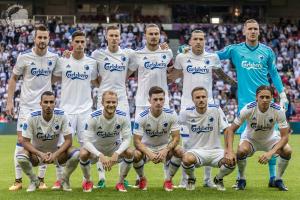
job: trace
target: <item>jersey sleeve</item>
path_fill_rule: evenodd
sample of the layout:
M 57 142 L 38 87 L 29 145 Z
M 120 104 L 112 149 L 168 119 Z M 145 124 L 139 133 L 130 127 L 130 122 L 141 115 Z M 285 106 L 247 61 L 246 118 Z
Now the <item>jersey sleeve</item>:
M 32 139 L 33 135 L 34 125 L 33 123 L 33 119 L 29 117 L 23 125 L 22 128 L 22 137 L 30 139 Z
M 240 112 L 238 114 L 234 121 L 234 122 L 236 125 L 241 126 L 245 120 L 246 120 L 248 116 L 251 111 L 251 109 L 247 109 L 247 105 L 245 106 L 244 106 Z
M 70 125 L 71 125 L 67 116 L 65 114 L 64 116 L 63 114 L 62 125 L 61 129 L 63 136 L 70 135 L 71 133 L 71 129 Z
M 126 117 L 124 117 L 122 133 L 122 142 L 120 146 L 116 152 L 117 153 L 120 155 L 122 153 L 130 146 L 131 138 L 131 133 L 130 122 L 128 118 Z
M 171 124 L 170 128 L 171 132 L 175 131 L 179 131 L 180 129 L 177 114 L 176 116 L 175 110 L 171 117 L 172 121 L 171 119 Z
M 138 115 L 138 116 L 135 121 L 134 124 L 133 134 L 143 136 L 144 131 L 143 122 L 144 121 L 143 117 L 142 117 Z
M 175 59 L 174 68 L 180 70 L 184 69 L 183 68 L 181 63 L 183 55 L 184 54 L 178 54 Z
M 16 63 L 13 69 L 13 73 L 19 76 L 22 75 L 23 75 L 23 74 L 25 70 L 26 64 L 24 60 L 24 55 L 23 57 L 20 53 L 17 59 Z
M 136 71 L 138 68 L 138 57 L 136 53 L 137 52 L 135 52 L 131 54 L 131 57 L 128 64 L 128 69 L 131 71 Z
M 56 63 L 56 65 L 53 71 L 53 75 L 56 76 L 61 77 L 62 75 L 62 69 L 63 63 L 65 59 L 66 58 L 59 58 Z
M 95 60 L 91 74 L 91 80 L 96 80 L 98 77 L 98 62 Z
M 217 54 L 212 54 L 211 59 L 211 63 L 212 61 L 211 65 L 213 69 L 221 69 L 221 63 L 219 58 Z
M 186 125 L 187 118 L 186 115 L 186 111 L 181 111 L 179 115 L 179 120 L 178 120 L 180 125 Z
M 285 110 L 281 108 L 282 109 L 278 110 L 278 115 L 277 120 L 278 126 L 281 130 L 283 128 L 287 128 L 289 127 L 288 123 L 286 119 Z
M 268 67 L 268 71 L 275 87 L 278 92 L 280 93 L 284 91 L 284 88 L 281 79 L 277 70 L 276 64 L 276 60 L 274 52 L 270 48 L 269 52 L 270 52 L 269 58 L 267 63 Z
M 220 60 L 231 59 L 232 57 L 232 55 L 233 45 L 229 45 L 225 47 L 223 47 L 225 48 L 221 50 L 216 52 L 216 53 L 218 56 Z
M 229 125 L 226 117 L 222 109 L 220 107 L 218 108 L 219 118 L 219 127 L 221 131 L 222 131 L 228 127 Z

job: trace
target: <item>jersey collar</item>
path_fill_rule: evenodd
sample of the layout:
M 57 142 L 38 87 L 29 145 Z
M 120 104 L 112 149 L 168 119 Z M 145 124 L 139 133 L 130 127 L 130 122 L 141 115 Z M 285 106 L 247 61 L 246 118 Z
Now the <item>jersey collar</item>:
M 259 46 L 259 42 L 255 47 L 253 47 L 249 45 L 245 42 L 244 41 L 245 46 L 251 51 L 255 51 Z

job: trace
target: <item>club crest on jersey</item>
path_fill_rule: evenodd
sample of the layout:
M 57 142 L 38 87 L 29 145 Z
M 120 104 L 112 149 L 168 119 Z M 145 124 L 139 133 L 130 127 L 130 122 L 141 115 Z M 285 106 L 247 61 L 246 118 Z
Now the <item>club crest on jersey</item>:
M 116 125 L 115 127 L 117 130 L 121 128 L 121 125 L 117 124 Z
M 123 65 L 114 64 L 110 63 L 105 63 L 104 65 L 104 69 L 112 72 L 115 71 L 123 71 L 125 70 L 125 66 Z
M 162 69 L 167 67 L 167 64 L 162 62 L 162 63 L 157 62 L 153 63 L 155 62 L 150 62 L 148 61 L 144 63 L 144 67 L 147 69 L 153 70 L 156 69 Z
M 248 70 L 253 69 L 262 69 L 263 65 L 260 63 L 251 62 L 247 61 L 242 61 L 241 66 L 246 69 Z
M 59 125 L 55 125 L 55 129 L 58 130 L 60 128 Z
M 122 56 L 121 59 L 124 63 L 127 59 L 125 56 Z
M 67 71 L 66 73 L 66 77 L 71 79 L 74 80 L 76 79 L 80 80 L 84 80 L 88 79 L 88 73 L 87 75 L 85 71 L 83 74 L 82 74 L 78 72 L 74 72 L 70 70 L 71 71 Z
M 162 57 L 162 59 L 166 59 L 168 57 L 164 54 L 160 57 Z
M 89 70 L 89 66 L 88 65 L 84 65 L 85 70 Z
M 24 123 L 22 127 L 24 131 L 26 131 L 28 126 L 27 123 Z
M 265 58 L 264 57 L 263 55 L 259 55 L 258 57 L 261 61 Z
M 165 129 L 168 125 L 168 123 L 166 121 L 163 125 L 164 128 L 165 126 Z
M 35 67 L 31 69 L 31 74 L 34 76 L 38 76 L 36 77 L 43 76 L 48 76 L 52 73 L 51 72 L 50 68 L 46 69 L 47 70 L 43 69 L 39 69 Z
M 213 122 L 214 120 L 213 116 L 212 118 L 211 116 L 209 119 L 210 122 Z
M 207 66 L 210 62 L 207 58 L 204 62 Z
M 204 68 L 200 67 L 193 67 L 192 65 L 188 65 L 186 69 L 188 73 L 195 74 L 205 74 L 209 73 L 209 68 L 208 70 L 205 65 Z
M 48 60 L 48 66 L 52 66 L 53 62 L 50 60 Z

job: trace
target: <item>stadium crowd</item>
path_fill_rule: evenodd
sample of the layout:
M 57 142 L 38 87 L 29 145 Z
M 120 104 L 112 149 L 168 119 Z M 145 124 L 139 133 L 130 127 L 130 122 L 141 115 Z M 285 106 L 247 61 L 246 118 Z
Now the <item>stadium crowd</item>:
M 294 102 L 300 97 L 300 31 L 298 26 L 288 23 L 282 23 L 275 25 L 261 25 L 261 42 L 271 46 L 277 57 L 277 67 L 285 88 L 290 104 L 287 113 L 288 118 L 296 113 Z M 15 62 L 19 53 L 27 49 L 32 47 L 34 38 L 32 25 L 22 26 L 23 27 L 0 26 L 0 109 L 1 117 L 3 118 L 5 110 L 7 94 L 7 84 Z M 51 22 L 48 24 L 50 32 L 50 41 L 49 46 L 50 50 L 62 55 L 63 51 L 70 48 L 71 34 L 78 28 L 85 31 L 87 36 L 87 54 L 91 54 L 93 50 L 106 46 L 105 35 L 103 26 L 94 27 L 81 25 L 78 27 Z M 242 25 L 206 25 L 189 25 L 182 28 L 179 40 L 180 44 L 187 44 L 190 33 L 192 29 L 199 28 L 206 32 L 206 47 L 207 51 L 215 51 L 221 49 L 227 45 L 243 41 L 242 29 Z M 215 77 L 214 82 L 213 96 L 217 104 L 221 105 L 227 117 L 229 122 L 232 122 L 237 112 L 237 104 L 235 96 L 236 88 Z M 121 47 L 136 49 L 145 45 L 145 39 L 143 35 L 144 24 L 139 23 L 133 25 L 121 26 Z M 170 95 L 170 106 L 179 112 L 182 85 L 179 79 L 176 82 L 169 85 Z M 134 99 L 137 89 L 137 81 L 136 77 L 130 77 L 127 83 L 129 101 L 131 117 L 133 118 L 134 110 Z M 14 119 L 17 118 L 22 80 L 17 83 L 14 100 L 15 108 L 15 114 Z M 223 69 L 229 76 L 237 78 L 233 67 L 229 61 L 222 61 Z M 54 90 L 58 100 L 58 106 L 61 91 L 59 85 L 55 85 Z M 96 106 L 98 89 L 93 89 L 94 103 Z M 162 31 L 161 38 L 161 43 L 168 40 L 167 35 Z

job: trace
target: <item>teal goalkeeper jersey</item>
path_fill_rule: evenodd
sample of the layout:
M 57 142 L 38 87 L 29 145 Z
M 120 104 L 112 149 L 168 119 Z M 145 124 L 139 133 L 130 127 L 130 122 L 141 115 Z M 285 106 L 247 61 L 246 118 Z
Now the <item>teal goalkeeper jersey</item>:
M 271 48 L 261 43 L 254 47 L 252 47 L 243 42 L 243 43 L 226 46 L 223 50 L 216 52 L 221 60 L 230 59 L 236 69 L 237 74 L 238 94 L 238 107 L 239 111 L 248 103 L 255 101 L 256 94 L 256 90 L 259 86 L 264 85 L 270 85 L 268 78 L 268 74 L 269 74 L 276 89 L 280 94 L 284 89 L 280 77 L 277 71 L 275 54 Z

